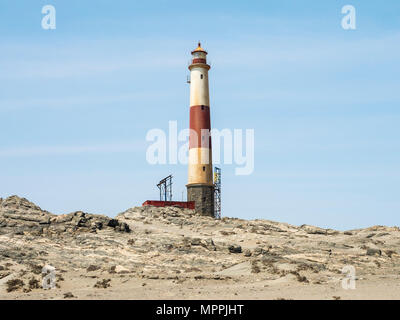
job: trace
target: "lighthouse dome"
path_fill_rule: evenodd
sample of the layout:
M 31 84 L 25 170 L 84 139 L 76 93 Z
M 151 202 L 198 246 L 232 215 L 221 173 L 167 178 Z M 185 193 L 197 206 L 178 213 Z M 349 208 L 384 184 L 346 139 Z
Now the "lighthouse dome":
M 193 49 L 192 54 L 199 53 L 207 54 L 207 52 L 201 47 L 201 43 L 199 41 L 198 46 L 194 51 Z

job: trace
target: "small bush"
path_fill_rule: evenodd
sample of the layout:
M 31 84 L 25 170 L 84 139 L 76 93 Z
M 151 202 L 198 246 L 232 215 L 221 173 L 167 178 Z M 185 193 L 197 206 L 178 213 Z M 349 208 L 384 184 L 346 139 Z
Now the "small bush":
M 96 288 L 106 288 L 112 286 L 110 285 L 111 279 L 104 279 L 101 281 L 97 281 L 95 285 L 93 286 Z
M 24 286 L 24 282 L 22 280 L 18 279 L 11 279 L 13 280 L 9 280 L 6 282 L 7 288 L 7 292 L 10 292 L 15 291 L 22 288 Z

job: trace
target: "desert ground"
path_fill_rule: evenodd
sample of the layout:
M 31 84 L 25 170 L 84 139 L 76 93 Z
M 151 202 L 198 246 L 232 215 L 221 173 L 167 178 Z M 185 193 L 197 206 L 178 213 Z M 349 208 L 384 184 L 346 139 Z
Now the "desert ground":
M 135 207 L 122 212 L 113 219 L 106 216 L 81 212 L 58 215 L 47 212 L 26 199 L 14 196 L 0 200 L 0 299 L 234 299 L 400 299 L 400 229 L 396 227 L 374 226 L 369 228 L 345 231 L 339 231 L 306 225 L 298 226 L 265 220 L 244 220 L 225 217 L 219 220 L 198 215 L 192 210 L 175 207 Z M 54 266 L 53 279 L 42 271 Z M 43 288 L 43 283 L 52 288 L 48 289 Z M 345 273 L 354 269 L 354 274 Z

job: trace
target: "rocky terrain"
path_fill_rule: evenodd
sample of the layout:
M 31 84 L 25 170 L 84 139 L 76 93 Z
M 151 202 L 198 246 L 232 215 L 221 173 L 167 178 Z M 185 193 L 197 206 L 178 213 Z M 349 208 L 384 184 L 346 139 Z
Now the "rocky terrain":
M 26 199 L 14 196 L 0 200 L 0 299 L 400 299 L 400 231 L 398 227 L 377 226 L 343 232 L 306 225 L 297 226 L 265 220 L 244 220 L 232 218 L 214 219 L 197 215 L 194 211 L 177 207 L 158 208 L 154 207 L 136 207 L 119 214 L 113 219 L 105 216 L 78 212 L 61 215 L 55 215 L 40 208 Z M 44 266 L 48 269 L 55 268 L 53 280 L 48 280 L 48 274 L 43 273 Z M 52 289 L 43 289 L 43 280 L 54 285 Z M 353 277 L 343 272 L 344 267 L 346 272 L 356 272 Z

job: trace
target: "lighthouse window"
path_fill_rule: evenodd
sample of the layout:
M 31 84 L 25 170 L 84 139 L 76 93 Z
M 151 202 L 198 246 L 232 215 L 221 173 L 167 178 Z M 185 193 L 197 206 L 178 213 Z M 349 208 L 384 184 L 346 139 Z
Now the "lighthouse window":
M 203 74 L 202 73 L 200 77 L 201 77 L 202 80 L 203 78 Z
M 204 105 L 201 105 L 201 110 L 204 110 Z
M 205 171 L 205 166 L 203 166 L 203 171 Z

